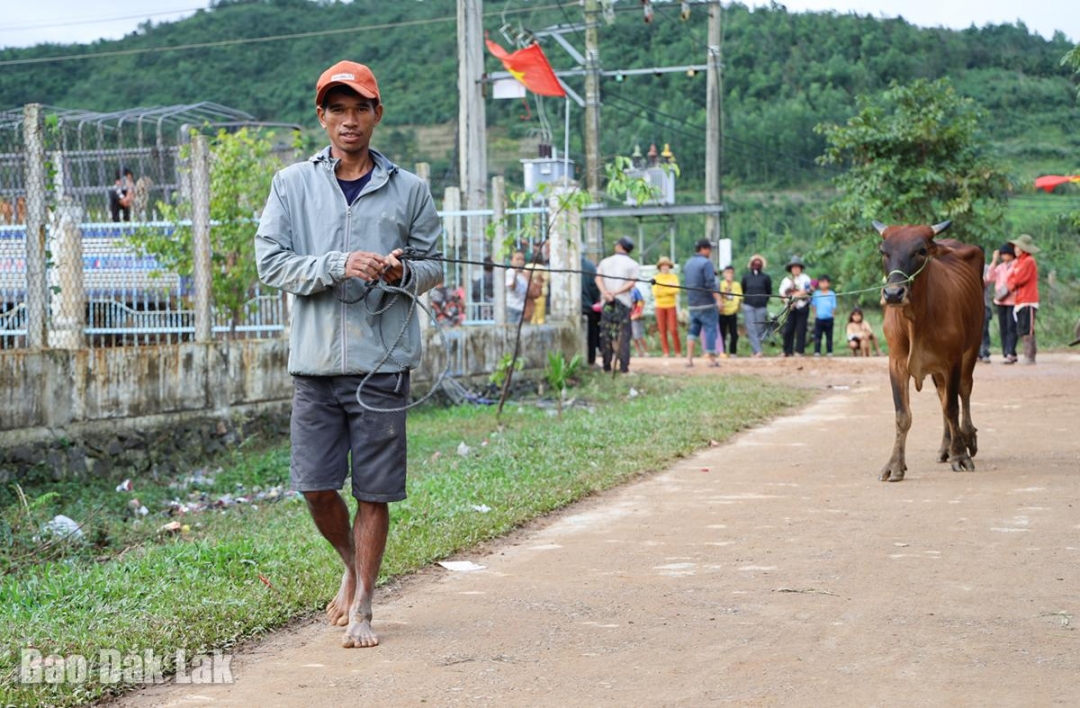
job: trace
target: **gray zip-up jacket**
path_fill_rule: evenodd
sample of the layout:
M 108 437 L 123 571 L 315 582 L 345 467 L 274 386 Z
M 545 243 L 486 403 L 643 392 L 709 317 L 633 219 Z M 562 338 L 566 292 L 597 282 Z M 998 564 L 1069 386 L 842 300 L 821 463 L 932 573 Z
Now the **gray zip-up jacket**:
M 277 172 L 254 240 L 257 266 L 262 283 L 297 295 L 291 315 L 289 374 L 319 376 L 397 372 L 419 366 L 422 352 L 419 326 L 415 316 L 406 324 L 411 299 L 369 287 L 360 279 L 343 277 L 347 255 L 359 249 L 385 255 L 398 248 L 410 248 L 420 255 L 441 257 L 438 247 L 442 226 L 429 190 L 423 181 L 372 150 L 374 167 L 370 181 L 352 204 L 347 204 L 335 174 L 337 161 L 327 147 L 306 161 Z M 442 264 L 437 261 L 407 261 L 402 286 L 422 294 L 442 281 Z M 387 358 L 387 348 L 393 346 L 404 325 L 407 331 Z

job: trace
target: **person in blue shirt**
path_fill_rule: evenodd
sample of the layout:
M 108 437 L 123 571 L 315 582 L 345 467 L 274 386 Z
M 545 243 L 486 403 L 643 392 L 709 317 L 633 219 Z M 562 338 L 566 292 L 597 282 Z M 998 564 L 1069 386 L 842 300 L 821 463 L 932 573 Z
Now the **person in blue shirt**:
M 811 298 L 815 311 L 815 316 L 813 338 L 815 356 L 820 356 L 821 350 L 821 336 L 825 334 L 827 355 L 832 357 L 833 349 L 834 314 L 837 305 L 837 298 L 835 292 L 831 291 L 831 283 L 829 275 L 823 275 L 818 278 L 818 287 L 812 294 Z
M 700 239 L 695 246 L 695 255 L 690 258 L 683 267 L 684 283 L 688 291 L 688 307 L 690 318 L 687 340 L 687 366 L 692 368 L 695 345 L 698 339 L 704 336 L 704 351 L 708 358 L 710 366 L 719 366 L 717 345 L 719 317 L 719 311 L 723 306 L 716 279 L 716 275 L 711 259 L 712 243 L 707 239 Z

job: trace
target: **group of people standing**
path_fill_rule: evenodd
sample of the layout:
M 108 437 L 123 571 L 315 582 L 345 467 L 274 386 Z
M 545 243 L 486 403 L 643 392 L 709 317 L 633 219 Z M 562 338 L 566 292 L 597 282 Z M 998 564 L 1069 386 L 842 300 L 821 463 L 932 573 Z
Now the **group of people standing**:
M 1037 264 L 1033 254 L 1040 252 L 1031 235 L 1024 234 L 1007 242 L 994 251 L 985 269 L 984 280 L 988 298 L 980 360 L 990 363 L 990 324 L 995 308 L 997 312 L 1002 350 L 1005 365 L 1018 362 L 1017 345 L 1022 342 L 1025 363 L 1034 364 L 1036 360 L 1035 318 L 1039 303 Z
M 764 343 L 770 327 L 769 299 L 778 299 L 786 305 L 783 326 L 783 356 L 803 356 L 806 350 L 808 334 L 812 332 L 814 355 L 833 355 L 834 317 L 838 302 L 828 274 L 811 280 L 801 259 L 794 256 L 785 267 L 787 273 L 776 293 L 763 255 L 753 254 L 741 279 L 735 280 L 735 268 L 729 264 L 718 275 L 712 260 L 712 243 L 706 238 L 695 243 L 695 253 L 682 267 L 682 280 L 673 272 L 674 264 L 667 256 L 659 258 L 651 287 L 658 334 L 663 356 L 683 356 L 678 327 L 680 290 L 686 290 L 688 332 L 686 346 L 686 366 L 693 366 L 698 346 L 710 366 L 718 366 L 721 358 L 736 355 L 739 339 L 738 314 L 742 314 L 753 357 L 764 357 Z M 644 326 L 639 313 L 643 310 L 643 299 L 637 288 L 639 265 L 630 255 L 634 247 L 633 240 L 624 237 L 615 242 L 614 253 L 595 268 L 583 257 L 583 311 L 589 324 L 589 364 L 594 363 L 597 349 L 601 352 L 603 369 L 609 371 L 615 362 L 623 372 L 628 371 L 632 342 L 644 353 Z M 880 354 L 877 338 L 857 307 L 850 315 L 846 330 L 849 350 L 856 355 Z M 813 317 L 813 330 L 809 329 L 811 313 Z

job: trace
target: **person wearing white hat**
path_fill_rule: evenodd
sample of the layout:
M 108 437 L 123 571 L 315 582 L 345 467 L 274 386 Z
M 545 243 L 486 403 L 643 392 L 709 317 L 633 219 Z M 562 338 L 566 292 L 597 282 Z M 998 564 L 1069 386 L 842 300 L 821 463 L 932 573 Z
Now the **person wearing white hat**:
M 793 256 L 785 267 L 789 274 L 782 281 L 778 293 L 785 297 L 789 308 L 783 331 L 783 350 L 785 358 L 794 355 L 803 356 L 805 352 L 807 329 L 810 310 L 810 292 L 812 288 L 811 280 L 805 272 L 805 265 L 799 256 Z
M 1012 270 L 1008 277 L 1008 287 L 1015 295 L 1014 309 L 1017 325 L 1017 332 L 1021 339 L 1026 364 L 1036 364 L 1036 351 L 1035 322 L 1039 301 L 1037 264 L 1033 255 L 1041 250 L 1034 243 L 1033 237 L 1028 234 L 1023 234 L 1010 241 L 1018 255 Z

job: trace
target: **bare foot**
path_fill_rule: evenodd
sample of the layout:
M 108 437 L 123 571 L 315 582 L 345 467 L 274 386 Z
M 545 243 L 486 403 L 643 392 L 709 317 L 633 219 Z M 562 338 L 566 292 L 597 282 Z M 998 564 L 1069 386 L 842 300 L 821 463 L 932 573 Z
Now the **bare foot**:
M 331 625 L 344 626 L 349 624 L 348 615 L 355 591 L 355 574 L 347 570 L 343 575 L 342 581 L 337 596 L 326 606 L 326 613 Z
M 368 619 L 354 619 L 349 624 L 347 629 L 342 639 L 342 646 L 345 648 L 358 648 L 373 647 L 378 645 L 379 641 L 377 636 L 374 632 Z

